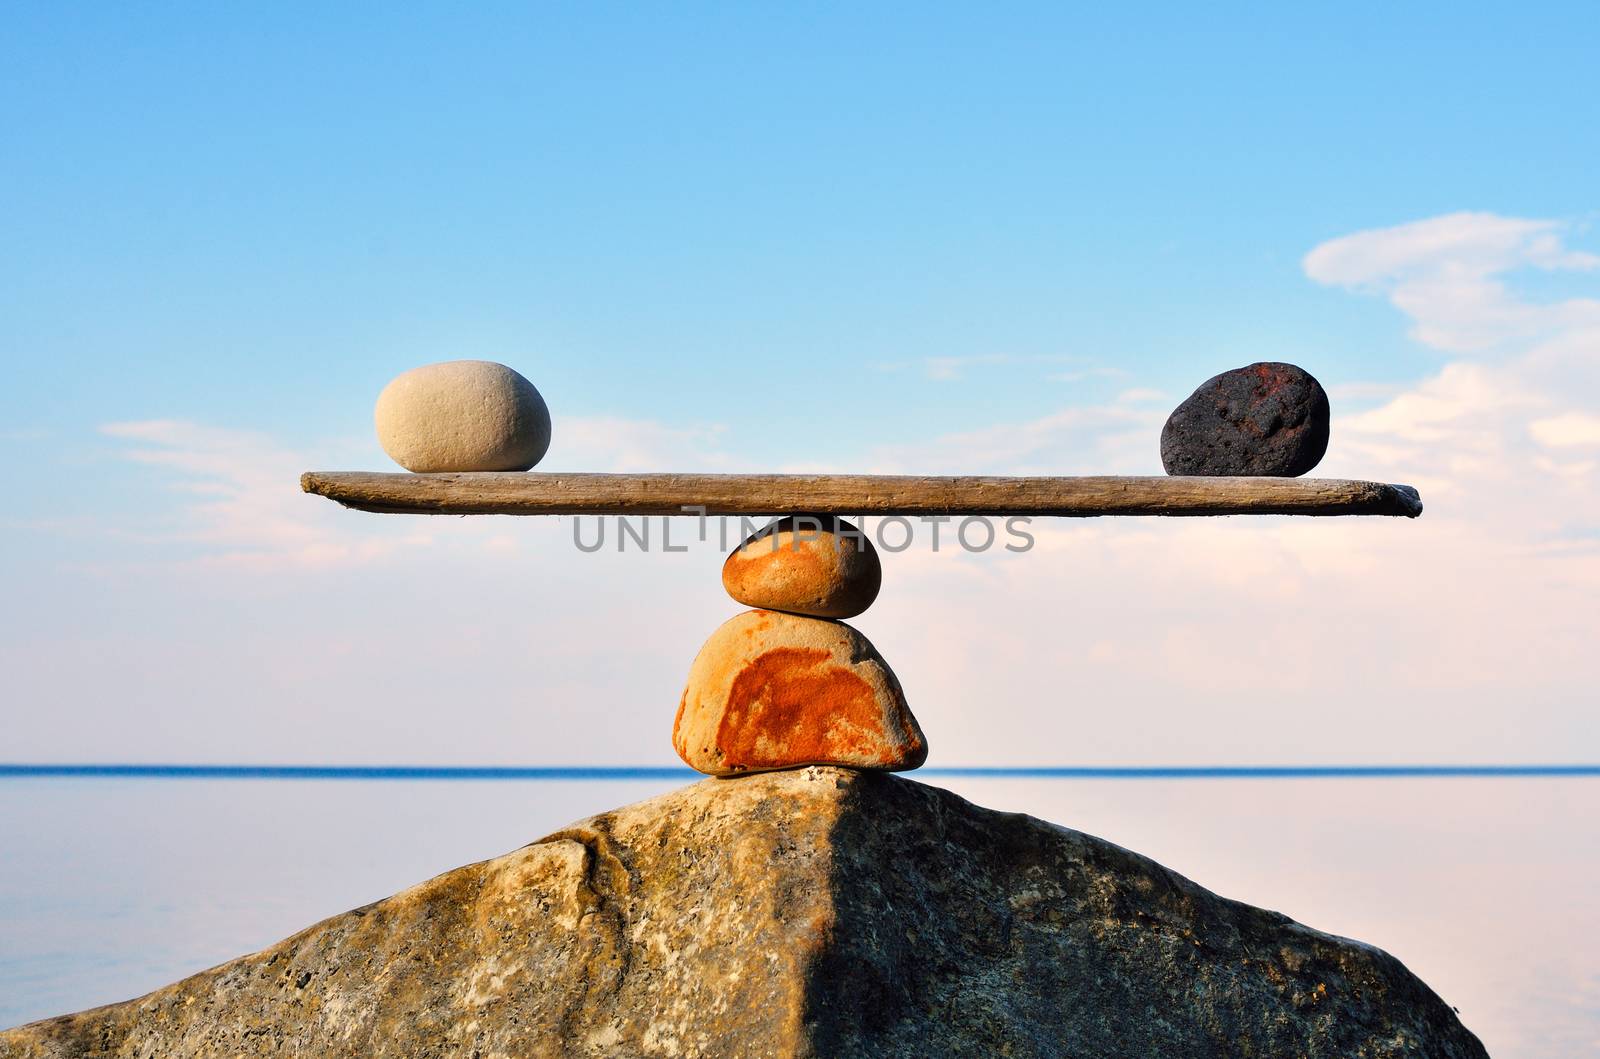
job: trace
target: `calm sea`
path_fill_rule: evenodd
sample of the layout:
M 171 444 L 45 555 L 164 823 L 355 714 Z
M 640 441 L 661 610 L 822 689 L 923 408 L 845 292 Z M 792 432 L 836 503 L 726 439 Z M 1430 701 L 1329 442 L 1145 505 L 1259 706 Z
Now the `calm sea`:
M 1357 769 L 1334 774 L 1221 770 L 917 774 L 982 805 L 1037 815 L 1144 852 L 1223 895 L 1279 910 L 1316 928 L 1370 942 L 1396 955 L 1451 1003 L 1497 1058 L 1562 1059 L 1600 1052 L 1600 777 L 1582 773 L 1442 775 Z M 665 791 L 692 777 L 679 769 L 490 771 L 470 780 L 432 771 L 309 772 L 32 775 L 0 771 L 0 1026 L 127 998 L 281 938 L 323 917 L 371 901 L 454 866 L 508 851 L 581 817 Z

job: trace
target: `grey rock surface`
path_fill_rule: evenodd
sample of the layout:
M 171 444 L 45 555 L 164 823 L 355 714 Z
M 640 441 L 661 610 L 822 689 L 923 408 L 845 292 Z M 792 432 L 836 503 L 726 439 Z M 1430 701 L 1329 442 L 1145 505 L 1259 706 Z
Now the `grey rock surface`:
M 813 768 L 698 783 L 649 801 L 591 818 L 514 853 L 454 871 L 136 1000 L 0 1032 L 0 1057 L 314 1056 L 319 1057 L 941 1057 L 1483 1057 L 1483 1049 L 1442 1000 L 1386 953 L 1217 896 L 1147 859 L 1099 839 L 1020 815 L 986 811 L 934 787 L 879 773 Z

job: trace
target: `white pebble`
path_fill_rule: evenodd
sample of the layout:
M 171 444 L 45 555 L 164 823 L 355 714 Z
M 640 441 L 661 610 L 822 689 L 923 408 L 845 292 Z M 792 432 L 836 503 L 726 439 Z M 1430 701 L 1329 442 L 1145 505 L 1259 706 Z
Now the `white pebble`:
M 457 471 L 527 471 L 545 455 L 552 435 L 548 409 L 538 390 L 518 372 L 504 365 L 488 361 L 466 360 L 431 364 L 407 371 L 390 382 L 379 396 L 374 414 L 379 441 L 388 455 L 407 470 L 418 473 Z

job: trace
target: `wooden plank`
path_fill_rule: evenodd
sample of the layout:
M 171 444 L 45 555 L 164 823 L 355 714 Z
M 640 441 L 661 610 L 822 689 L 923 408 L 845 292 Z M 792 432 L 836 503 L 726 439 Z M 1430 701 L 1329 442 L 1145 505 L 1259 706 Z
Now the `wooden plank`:
M 308 472 L 301 477 L 302 489 L 364 511 L 425 514 L 596 515 L 774 515 L 808 513 L 850 515 L 1190 516 L 1256 514 L 1419 516 L 1423 506 L 1416 490 L 1408 486 L 1339 479 L 1241 477 L 1021 477 L 727 474 L 453 473 L 415 474 L 355 472 Z

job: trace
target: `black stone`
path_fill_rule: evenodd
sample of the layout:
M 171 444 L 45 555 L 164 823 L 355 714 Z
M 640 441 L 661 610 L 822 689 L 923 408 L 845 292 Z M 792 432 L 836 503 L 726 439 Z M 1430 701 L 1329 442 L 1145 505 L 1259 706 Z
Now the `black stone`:
M 1327 395 L 1316 379 L 1299 367 L 1285 363 L 1263 362 L 1225 372 L 1208 380 L 1174 410 L 1163 428 L 1160 446 L 1163 466 L 1169 475 L 1229 476 L 1300 476 L 1317 466 L 1327 449 L 1330 426 L 1330 408 Z

